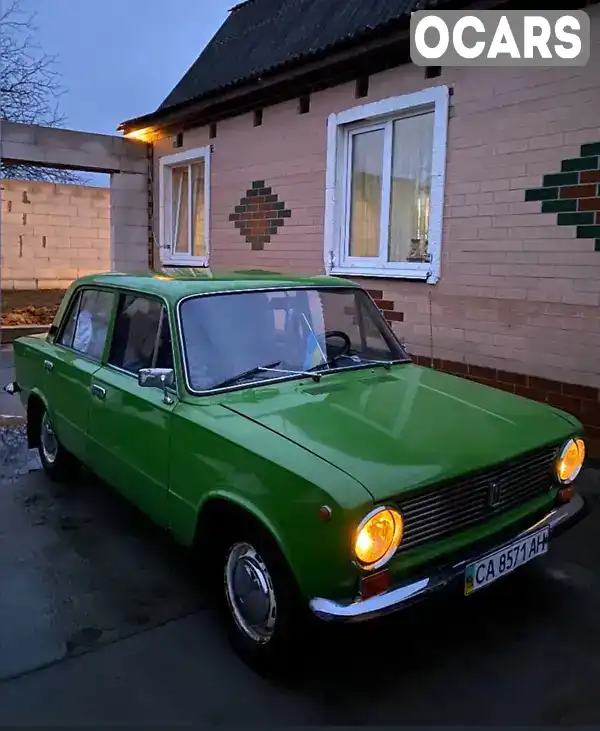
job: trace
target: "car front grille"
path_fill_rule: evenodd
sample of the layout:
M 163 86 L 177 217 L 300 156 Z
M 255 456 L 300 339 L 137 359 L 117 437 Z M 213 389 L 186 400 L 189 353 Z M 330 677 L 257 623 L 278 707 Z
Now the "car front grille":
M 402 551 L 470 528 L 475 525 L 489 520 L 499 515 L 549 491 L 553 481 L 553 465 L 561 445 L 553 445 L 494 466 L 432 487 L 425 493 L 397 502 L 404 518 L 404 538 L 398 551 Z M 496 485 L 495 500 L 492 499 L 492 485 Z

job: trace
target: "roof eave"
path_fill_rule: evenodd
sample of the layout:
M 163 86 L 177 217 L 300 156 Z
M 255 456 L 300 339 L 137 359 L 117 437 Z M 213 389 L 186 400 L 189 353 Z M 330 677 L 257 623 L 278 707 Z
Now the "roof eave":
M 162 109 L 160 108 L 148 114 L 126 120 L 119 124 L 117 129 L 124 132 L 145 127 L 159 127 L 167 118 L 175 116 L 193 106 L 204 106 L 213 103 L 225 94 L 234 94 L 240 97 L 256 91 L 258 86 L 266 87 L 276 82 L 281 75 L 287 73 L 317 64 L 324 68 L 337 62 L 339 54 L 344 54 L 352 50 L 358 50 L 357 56 L 370 50 L 370 43 L 374 43 L 403 30 L 408 31 L 411 16 L 405 16 L 376 29 L 370 29 L 362 34 L 335 44 L 317 52 L 296 57 L 262 72 L 243 78 L 213 90 L 208 93 Z

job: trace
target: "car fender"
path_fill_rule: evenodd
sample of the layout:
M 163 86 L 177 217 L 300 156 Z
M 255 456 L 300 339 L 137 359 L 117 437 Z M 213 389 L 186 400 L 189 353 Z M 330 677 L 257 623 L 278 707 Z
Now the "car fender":
M 48 400 L 43 392 L 36 386 L 34 386 L 29 393 L 27 397 L 28 403 L 32 396 L 36 396 L 43 402 L 45 409 L 52 413 L 51 406 L 50 408 Z
M 202 499 L 198 506 L 197 515 L 200 515 L 205 505 L 212 500 L 218 499 L 226 501 L 249 514 L 264 527 L 275 541 L 283 555 L 289 560 L 279 531 L 267 515 L 256 506 L 242 496 L 225 490 L 215 490 L 207 493 Z
M 574 428 L 578 430 L 579 433 L 583 433 L 583 426 L 579 419 L 572 414 L 561 409 L 553 407 L 553 412 L 554 414 L 568 423 Z
M 170 455 L 171 465 L 169 496 L 170 531 L 180 544 L 192 546 L 198 535 L 198 519 L 202 522 L 201 510 L 211 498 L 225 500 L 240 508 L 263 525 L 279 547 L 305 595 L 331 595 L 339 585 L 341 594 L 356 575 L 349 552 L 352 532 L 372 507 L 373 497 L 359 482 L 340 469 L 277 433 L 222 407 L 221 403 L 181 402 L 172 423 Z
M 302 594 L 308 597 L 319 591 L 342 595 L 351 590 L 357 574 L 349 556 L 341 545 L 348 533 L 349 527 L 357 524 L 364 515 L 364 508 L 349 510 L 340 509 L 331 500 L 327 501 L 333 506 L 333 517 L 331 521 L 315 512 L 314 532 L 306 534 L 305 542 L 315 542 L 315 552 L 309 552 L 304 541 L 299 544 L 298 533 L 288 536 L 289 523 L 284 523 L 280 526 L 265 510 L 244 495 L 224 487 L 207 492 L 197 506 L 196 520 L 200 519 L 204 507 L 212 500 L 224 500 L 247 514 L 261 525 L 274 542 L 287 564 L 297 583 Z M 300 523 L 297 528 L 302 532 L 304 523 Z M 319 542 L 319 535 L 326 540 Z M 307 530 L 311 527 L 306 524 Z

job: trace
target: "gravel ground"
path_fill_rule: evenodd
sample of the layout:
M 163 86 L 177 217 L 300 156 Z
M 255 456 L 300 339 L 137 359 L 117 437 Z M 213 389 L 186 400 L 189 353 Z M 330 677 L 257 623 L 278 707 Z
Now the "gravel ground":
M 0 350 L 0 482 L 13 481 L 17 478 L 41 467 L 36 450 L 28 450 L 26 440 L 25 411 L 17 395 L 6 394 L 3 389 L 5 385 L 14 379 L 13 359 L 12 348 L 3 346 Z
M 12 482 L 29 472 L 42 469 L 37 450 L 28 450 L 27 445 L 26 426 L 17 419 L 5 419 L 0 422 L 0 483 Z M 16 422 L 11 425 L 11 421 Z

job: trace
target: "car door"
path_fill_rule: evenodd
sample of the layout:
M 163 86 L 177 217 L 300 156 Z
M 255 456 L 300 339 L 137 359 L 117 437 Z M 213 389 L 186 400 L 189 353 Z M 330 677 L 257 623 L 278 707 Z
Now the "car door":
M 163 301 L 141 294 L 132 293 L 120 295 L 107 363 L 94 373 L 91 385 L 93 394 L 89 423 L 90 455 L 94 471 L 112 485 L 157 523 L 164 526 L 168 526 L 169 453 L 171 418 L 176 401 L 174 392 L 167 399 L 162 389 L 143 387 L 138 384 L 138 369 L 152 367 L 173 368 L 173 355 L 168 313 Z
M 58 437 L 64 446 L 84 463 L 88 464 L 88 424 L 92 376 L 100 368 L 108 328 L 115 300 L 114 291 L 89 287 L 79 289 L 74 292 L 63 322 L 60 327 L 53 348 L 44 355 L 44 390 L 52 423 Z

